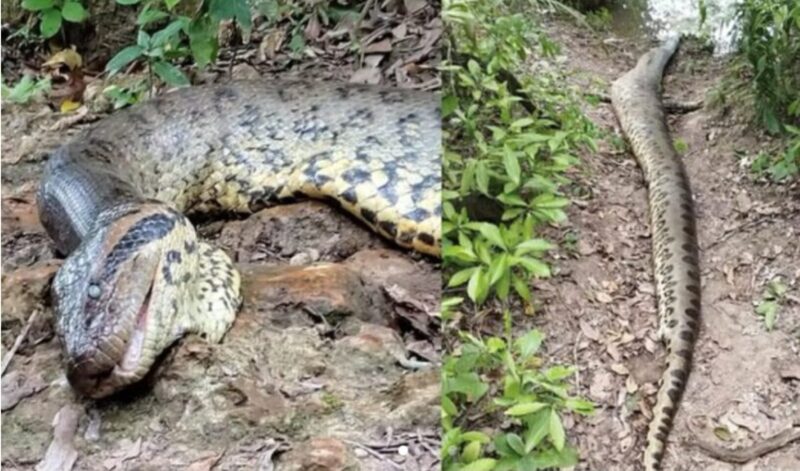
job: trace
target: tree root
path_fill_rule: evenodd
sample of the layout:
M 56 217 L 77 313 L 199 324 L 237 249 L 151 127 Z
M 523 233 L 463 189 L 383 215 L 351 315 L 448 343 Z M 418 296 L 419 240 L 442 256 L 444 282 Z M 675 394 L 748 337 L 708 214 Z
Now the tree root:
M 705 454 L 715 459 L 731 463 L 743 464 L 762 456 L 782 448 L 800 439 L 800 421 L 797 421 L 793 426 L 775 435 L 753 445 L 731 449 L 726 448 L 700 437 L 693 429 L 692 432 L 694 436 L 694 445 Z

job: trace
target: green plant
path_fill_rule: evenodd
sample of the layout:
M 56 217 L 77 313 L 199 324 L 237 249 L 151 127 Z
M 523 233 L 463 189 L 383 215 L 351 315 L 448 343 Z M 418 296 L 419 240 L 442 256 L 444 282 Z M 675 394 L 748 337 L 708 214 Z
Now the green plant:
M 785 298 L 787 287 L 778 276 L 777 277 L 768 282 L 761 300 L 755 309 L 757 314 L 763 317 L 765 326 L 768 331 L 771 331 L 774 327 L 779 310 Z
M 561 417 L 563 413 L 593 414 L 594 404 L 582 398 L 571 396 L 566 380 L 575 372 L 575 368 L 559 365 L 544 367 L 542 358 L 536 356 L 545 337 L 536 329 L 514 339 L 510 333 L 510 315 L 506 313 L 506 336 L 481 339 L 469 334 L 463 334 L 460 351 L 448 357 L 443 367 L 442 407 L 444 435 L 441 453 L 444 471 L 532 470 L 572 466 L 577 463 L 577 450 L 568 444 Z M 499 423 L 501 417 L 509 424 L 492 437 L 485 431 L 473 430 L 463 414 L 468 408 L 471 416 L 496 416 Z
M 39 29 L 42 37 L 49 38 L 57 34 L 61 29 L 63 21 L 78 23 L 82 22 L 88 17 L 88 13 L 80 2 L 76 0 L 22 0 L 22 8 L 29 11 L 36 12 L 39 16 Z
M 218 33 L 220 20 L 229 19 L 234 20 L 244 31 L 249 31 L 252 25 L 252 21 L 247 0 L 212 0 L 202 3 L 202 7 L 191 17 L 176 13 L 176 7 L 181 0 L 154 0 L 143 2 L 139 0 L 116 0 L 118 4 L 127 5 L 143 4 L 137 19 L 139 30 L 136 43 L 121 50 L 106 64 L 106 71 L 112 74 L 117 73 L 132 62 L 138 60 L 145 60 L 152 78 L 153 73 L 166 83 L 175 86 L 189 85 L 189 80 L 181 70 L 172 64 L 172 61 L 192 57 L 199 68 L 203 68 L 215 59 L 218 51 Z
M 781 131 L 781 123 L 800 124 L 800 43 L 800 4 L 795 0 L 744 0 L 737 6 L 737 14 L 741 29 L 739 36 L 739 51 L 752 69 L 750 82 L 756 97 L 756 111 L 760 120 L 770 132 L 777 133 Z
M 11 103 L 24 104 L 50 90 L 51 86 L 51 81 L 49 77 L 39 79 L 35 79 L 29 75 L 25 75 L 19 82 L 12 87 L 10 87 L 4 83 L 2 85 L 2 99 Z
M 565 220 L 563 209 L 570 202 L 560 194 L 559 187 L 567 181 L 564 173 L 578 161 L 574 154 L 582 144 L 594 148 L 594 128 L 579 111 L 575 97 L 566 92 L 552 75 L 542 74 L 535 79 L 523 76 L 518 87 L 508 79 L 531 53 L 529 44 L 535 44 L 543 57 L 551 57 L 558 48 L 524 15 L 514 10 L 514 3 L 503 1 L 449 0 L 444 3 L 443 15 L 448 28 L 449 60 L 444 67 L 445 95 L 442 103 L 445 140 L 443 208 L 444 256 L 449 288 L 465 285 L 471 301 L 481 305 L 494 292 L 505 302 L 511 289 L 530 306 L 531 297 L 528 283 L 531 278 L 549 276 L 549 268 L 539 257 L 553 246 L 537 236 L 540 226 Z M 464 205 L 465 198 L 479 193 L 504 207 L 499 223 L 471 221 Z
M 139 80 L 131 85 L 126 86 L 114 85 L 108 86 L 103 90 L 103 94 L 111 100 L 114 109 L 118 109 L 124 107 L 135 104 L 143 99 L 147 90 L 148 84 L 146 80 Z
M 782 182 L 787 180 L 800 174 L 800 128 L 786 124 L 784 127 L 788 136 L 786 144 L 774 151 L 761 151 L 751 164 L 751 171 L 758 175 L 766 175 L 775 182 Z

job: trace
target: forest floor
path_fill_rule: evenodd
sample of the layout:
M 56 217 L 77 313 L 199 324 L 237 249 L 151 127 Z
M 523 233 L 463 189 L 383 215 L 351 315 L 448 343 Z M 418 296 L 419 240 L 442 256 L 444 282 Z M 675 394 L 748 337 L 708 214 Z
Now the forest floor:
M 668 122 L 673 138 L 685 142 L 683 154 L 695 196 L 703 280 L 702 327 L 697 344 L 694 367 L 667 446 L 663 469 L 718 471 L 792 471 L 800 469 L 800 443 L 796 442 L 745 464 L 731 464 L 711 458 L 696 445 L 700 440 L 731 448 L 751 445 L 800 423 L 800 245 L 800 203 L 797 186 L 773 185 L 754 179 L 747 164 L 770 140 L 746 120 L 742 109 L 732 106 L 669 115 Z M 631 153 L 622 144 L 620 129 L 609 103 L 583 106 L 586 114 L 607 135 L 597 153 L 583 153 L 583 165 L 574 177 L 574 201 L 562 236 L 565 241 L 557 257 L 558 275 L 538 286 L 545 309 L 533 322 L 548 334 L 547 347 L 554 360 L 579 367 L 575 391 L 597 402 L 596 416 L 566 423 L 583 459 L 575 470 L 638 470 L 657 383 L 663 368 L 663 349 L 656 336 L 656 316 L 646 193 L 642 175 Z M 615 39 L 551 17 L 541 19 L 549 36 L 562 48 L 555 62 L 569 77 L 568 84 L 582 92 L 607 93 L 609 83 L 631 68 L 651 44 Z M 694 41 L 685 41 L 665 74 L 664 94 L 683 101 L 704 100 L 724 75 L 728 60 L 712 56 Z M 777 279 L 789 289 L 780 301 L 774 328 L 769 332 L 754 307 L 764 299 L 767 283 Z M 530 74 L 543 64 L 530 62 Z
M 109 56 L 136 38 L 132 20 L 123 28 L 97 28 L 97 32 L 127 31 L 128 36 L 114 40 L 94 37 L 77 49 L 84 57 L 81 107 L 72 113 L 59 113 L 56 93 L 26 106 L 3 105 L 2 180 L 2 409 L 2 469 L 95 470 L 233 469 L 324 470 L 425 470 L 439 468 L 439 325 L 437 320 L 441 273 L 436 261 L 400 250 L 369 232 L 362 224 L 323 203 L 305 202 L 269 208 L 243 220 L 205 221 L 197 227 L 201 236 L 228 251 L 243 274 L 244 305 L 234 325 L 219 346 L 189 335 L 169 350 L 145 385 L 102 402 L 78 398 L 66 381 L 48 293 L 50 280 L 61 262 L 37 217 L 35 193 L 46 154 L 112 110 L 100 91 L 112 81 L 100 73 Z M 287 53 L 289 23 L 269 28 L 257 21 L 252 34 L 244 44 L 223 44 L 218 63 L 203 71 L 185 68 L 195 84 L 244 79 L 306 78 L 373 83 L 432 90 L 441 85 L 436 71 L 442 26 L 435 4 L 411 0 L 386 6 L 369 2 L 359 24 L 323 26 L 314 22 L 304 30 L 308 47 L 301 57 Z M 3 77 L 12 84 L 24 73 L 41 73 L 40 65 L 54 52 L 20 39 L 3 45 Z M 354 27 L 361 54 L 355 53 L 351 39 Z M 54 92 L 76 82 L 54 83 Z M 125 76 L 147 76 L 136 68 Z

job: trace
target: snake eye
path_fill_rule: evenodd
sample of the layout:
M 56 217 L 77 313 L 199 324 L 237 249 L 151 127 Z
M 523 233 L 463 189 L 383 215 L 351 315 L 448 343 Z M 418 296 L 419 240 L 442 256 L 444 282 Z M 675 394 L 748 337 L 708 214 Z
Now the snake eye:
M 91 283 L 88 288 L 88 289 L 87 293 L 90 298 L 94 299 L 98 299 L 101 295 L 101 289 L 99 285 L 95 283 Z

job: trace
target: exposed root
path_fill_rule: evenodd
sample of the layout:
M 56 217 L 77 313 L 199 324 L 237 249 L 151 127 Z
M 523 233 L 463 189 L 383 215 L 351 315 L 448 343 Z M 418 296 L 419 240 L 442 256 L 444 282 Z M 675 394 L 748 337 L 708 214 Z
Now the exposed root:
M 767 454 L 780 449 L 800 439 L 800 419 L 793 426 L 773 436 L 752 445 L 733 449 L 729 449 L 701 437 L 693 430 L 692 431 L 694 438 L 693 442 L 696 447 L 707 455 L 715 459 L 731 463 L 743 464 Z

